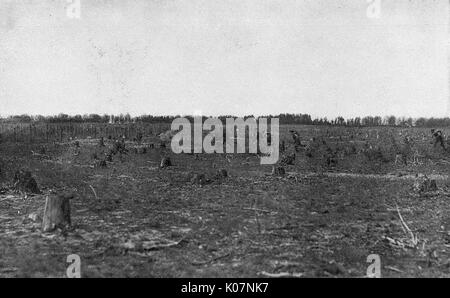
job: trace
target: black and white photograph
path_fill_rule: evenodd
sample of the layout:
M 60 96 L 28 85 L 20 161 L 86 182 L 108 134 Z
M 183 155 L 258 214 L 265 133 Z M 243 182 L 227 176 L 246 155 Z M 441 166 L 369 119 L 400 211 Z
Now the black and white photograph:
M 450 0 L 4 0 L 0 0 L 0 278 L 90 278 L 151 279 L 156 284 L 164 279 L 166 290 L 175 294 L 218 295 L 278 293 L 277 281 L 295 283 L 307 279 L 450 278 Z

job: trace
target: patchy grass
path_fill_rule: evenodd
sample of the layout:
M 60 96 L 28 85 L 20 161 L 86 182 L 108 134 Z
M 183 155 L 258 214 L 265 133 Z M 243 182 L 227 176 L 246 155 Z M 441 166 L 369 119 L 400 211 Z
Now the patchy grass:
M 297 153 L 295 165 L 286 167 L 287 173 L 284 177 L 271 176 L 271 166 L 260 166 L 258 157 L 250 155 L 231 156 L 228 161 L 223 155 L 174 155 L 163 149 L 149 149 L 146 154 L 129 153 L 115 156 L 106 168 L 96 168 L 93 153 L 101 158 L 113 144 L 107 142 L 107 148 L 99 148 L 97 140 L 80 140 L 80 149 L 69 143 L 53 144 L 0 144 L 1 187 L 0 204 L 0 277 L 64 277 L 67 266 L 66 256 L 74 253 L 81 256 L 82 277 L 256 277 L 263 273 L 301 273 L 306 277 L 364 277 L 367 269 L 366 257 L 370 254 L 380 254 L 383 277 L 449 277 L 450 218 L 449 213 L 447 153 L 432 149 L 422 130 L 378 129 L 379 139 L 373 130 L 363 129 L 285 126 L 281 132 L 290 153 L 295 149 L 287 131 L 293 128 L 298 130 L 306 143 L 315 148 L 311 158 L 302 151 Z M 44 235 L 40 230 L 40 222 L 35 222 L 28 216 L 34 212 L 41 214 L 48 191 L 71 190 L 78 196 L 71 202 L 73 229 Z M 400 133 L 411 135 L 424 158 L 417 164 L 394 164 L 395 156 L 391 136 L 402 144 Z M 44 194 L 31 196 L 9 191 L 13 174 L 19 168 L 30 169 Z M 412 189 L 415 173 L 440 175 L 438 182 L 439 191 L 431 195 L 417 194 Z M 226 169 L 229 177 L 201 185 L 190 182 L 192 175 L 198 173 L 212 179 L 219 169 Z M 418 237 L 420 246 L 408 247 L 409 235 L 404 232 L 396 210 L 396 203 L 407 225 Z M 174 166 L 160 170 L 159 163 L 163 156 L 170 156 Z M 32 155 L 44 145 L 48 156 Z M 378 146 L 381 153 L 366 153 L 369 146 Z M 338 161 L 332 167 L 326 163 L 329 154 Z M 128 148 L 137 144 L 127 143 Z

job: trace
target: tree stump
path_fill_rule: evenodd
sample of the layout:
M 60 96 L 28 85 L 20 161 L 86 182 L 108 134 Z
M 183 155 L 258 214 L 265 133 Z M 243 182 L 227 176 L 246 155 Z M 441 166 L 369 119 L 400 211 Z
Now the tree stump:
M 206 174 L 199 173 L 198 174 L 194 174 L 190 181 L 191 181 L 192 184 L 204 185 L 208 183 L 209 182 L 205 175 Z
M 437 191 L 438 189 L 437 185 L 436 180 L 432 179 L 430 179 L 426 176 L 425 176 L 415 180 L 413 187 L 414 190 L 419 193 L 424 193 Z
M 295 153 L 292 154 L 283 156 L 281 159 L 280 163 L 283 165 L 294 165 L 296 157 Z
M 54 195 L 47 196 L 46 201 L 43 218 L 42 227 L 43 232 L 50 232 L 58 228 L 63 228 L 67 227 L 71 225 L 70 206 L 70 200 L 75 196 L 72 194 L 60 194 Z
M 41 146 L 38 151 L 39 154 L 45 155 L 46 153 L 46 147 L 45 146 Z
M 221 178 L 226 178 L 228 177 L 228 173 L 225 169 L 221 169 L 217 172 L 217 176 Z
M 99 160 L 95 163 L 95 167 L 98 168 L 106 168 L 107 166 L 106 160 Z
M 285 168 L 281 166 L 273 166 L 272 171 L 272 175 L 275 176 L 284 176 L 286 173 Z
M 106 161 L 109 162 L 113 162 L 113 158 L 111 153 L 108 153 L 105 158 Z
M 225 169 L 221 169 L 217 171 L 214 177 L 214 180 L 222 180 L 227 178 L 228 177 L 228 173 Z

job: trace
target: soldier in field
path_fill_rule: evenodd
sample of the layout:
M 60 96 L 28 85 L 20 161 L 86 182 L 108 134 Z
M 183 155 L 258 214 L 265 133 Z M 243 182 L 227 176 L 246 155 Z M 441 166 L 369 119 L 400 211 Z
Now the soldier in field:
M 301 141 L 300 135 L 297 131 L 293 130 L 288 131 L 291 133 L 294 143 L 296 153 L 297 152 L 299 152 L 300 148 L 304 148 L 306 147 Z
M 434 139 L 432 143 L 435 149 L 437 145 L 439 145 L 441 146 L 443 150 L 447 150 L 446 149 L 444 141 L 444 138 L 442 132 L 443 131 L 432 129 L 431 130 L 431 131 L 433 139 Z

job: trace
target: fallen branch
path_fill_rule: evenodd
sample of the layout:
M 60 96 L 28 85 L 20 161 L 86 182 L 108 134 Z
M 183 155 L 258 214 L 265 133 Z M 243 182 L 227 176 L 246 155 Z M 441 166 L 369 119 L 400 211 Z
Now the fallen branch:
M 255 208 L 243 208 L 243 210 L 253 211 L 257 212 L 270 213 L 273 211 L 261 209 Z
M 31 151 L 31 152 L 33 156 L 37 156 L 46 158 L 50 159 L 51 157 L 49 155 L 37 153 L 38 152 Z
M 96 199 L 98 200 L 99 199 L 94 188 L 89 184 L 89 186 L 93 192 L 95 196 Z
M 226 253 L 226 254 L 219 256 L 213 258 L 209 260 L 200 262 L 195 261 L 191 262 L 194 265 L 199 266 L 208 264 L 221 259 L 228 257 L 230 254 L 231 253 Z
M 401 270 L 391 266 L 385 266 L 386 269 L 400 273 L 404 273 L 405 272 Z
M 415 246 L 417 246 L 418 242 L 418 239 L 416 235 L 414 235 L 414 234 L 403 219 L 402 215 L 401 214 L 398 206 L 396 202 L 396 208 L 397 212 L 402 224 L 402 227 L 405 233 L 410 235 L 412 244 Z
M 386 240 L 390 245 L 401 248 L 401 249 L 405 249 L 405 245 L 402 241 L 391 238 L 387 236 L 382 236 L 382 239 Z
M 186 240 L 184 238 L 178 241 L 172 241 L 168 243 L 160 244 L 152 244 L 152 241 L 145 241 L 143 242 L 143 246 L 144 250 L 149 250 L 147 251 L 153 250 L 157 250 L 161 249 L 166 248 L 177 246 L 184 241 Z
M 259 215 L 257 205 L 257 198 L 254 199 L 254 204 L 252 208 L 248 208 L 253 210 L 255 215 L 255 219 L 257 226 L 258 234 L 261 234 L 261 225 L 259 219 Z
M 305 274 L 301 273 L 290 273 L 286 272 L 274 273 L 270 273 L 263 271 L 258 274 L 263 275 L 267 277 L 274 278 L 290 277 L 299 278 L 303 276 Z
M 132 177 L 125 175 L 120 175 L 116 177 L 119 179 L 129 179 L 135 181 L 136 179 Z

